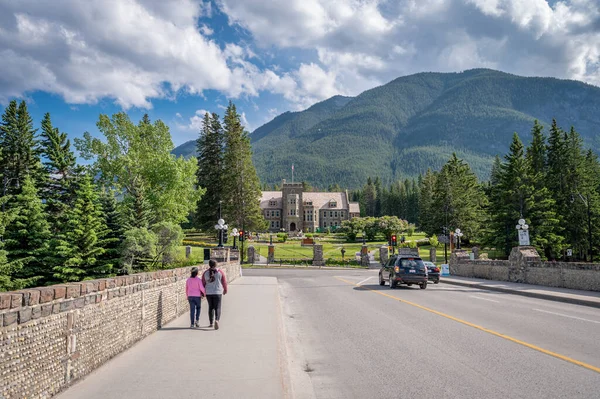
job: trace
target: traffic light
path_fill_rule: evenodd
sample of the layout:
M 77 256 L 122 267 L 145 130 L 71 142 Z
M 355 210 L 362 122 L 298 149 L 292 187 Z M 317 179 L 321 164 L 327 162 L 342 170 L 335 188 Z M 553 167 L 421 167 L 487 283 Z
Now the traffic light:
M 222 233 L 223 235 L 223 242 L 226 243 L 228 242 L 228 231 L 226 228 L 225 231 L 224 229 Z
M 244 232 L 245 231 L 241 230 L 239 232 L 239 239 L 240 243 L 242 240 L 243 242 L 245 238 L 244 236 Z
M 396 235 L 392 235 L 392 246 L 397 246 L 397 237 Z

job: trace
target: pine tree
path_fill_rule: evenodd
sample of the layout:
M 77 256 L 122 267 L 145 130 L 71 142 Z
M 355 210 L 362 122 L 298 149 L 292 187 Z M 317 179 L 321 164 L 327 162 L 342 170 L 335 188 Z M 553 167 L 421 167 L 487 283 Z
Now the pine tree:
M 129 195 L 119 204 L 123 222 L 126 229 L 137 228 L 149 228 L 155 221 L 144 184 L 141 179 L 135 178 L 131 183 L 129 190 Z
M 27 104 L 23 101 L 18 105 L 14 99 L 9 104 L 2 116 L 2 121 L 0 125 L 0 145 L 2 152 L 0 159 L 0 174 L 2 178 L 2 195 L 15 195 L 19 193 L 26 177 L 31 176 L 37 184 L 45 180 L 40 160 L 40 152 L 37 140 L 36 129 L 33 128 L 33 121 L 27 109 Z
M 42 202 L 38 196 L 33 179 L 29 176 L 24 176 L 21 187 L 21 193 L 16 196 L 13 203 L 13 208 L 16 213 L 11 223 L 7 226 L 5 234 L 5 247 L 8 252 L 8 262 L 21 262 L 22 268 L 15 276 L 21 279 L 28 279 L 29 283 L 36 281 L 46 282 L 51 280 L 51 273 L 48 255 L 51 234 Z
M 104 239 L 104 245 L 105 253 L 99 257 L 99 261 L 108 264 L 112 264 L 114 268 L 119 262 L 121 256 L 120 245 L 123 240 L 125 231 L 122 214 L 118 211 L 118 205 L 114 193 L 108 190 L 103 190 L 100 197 L 100 202 L 107 230 L 106 236 Z
M 382 187 L 380 178 L 377 176 L 375 179 L 374 183 L 376 196 L 375 203 L 374 217 L 381 217 L 382 215 L 382 206 L 381 201 L 382 191 Z
M 475 175 L 468 164 L 453 154 L 451 158 L 442 168 L 436 178 L 433 199 L 433 208 L 435 212 L 433 218 L 435 226 L 446 226 L 451 229 L 460 228 L 468 239 L 477 238 L 481 231 L 486 201 L 483 191 Z
M 14 211 L 10 210 L 6 212 L 0 211 L 0 291 L 6 291 L 17 290 L 25 287 L 28 283 L 27 279 L 19 279 L 15 277 L 23 268 L 23 263 L 18 260 L 9 261 L 7 256 L 8 252 L 4 249 L 5 245 L 3 241 L 6 226 L 9 225 L 14 217 Z M 3 203 L 7 201 L 9 197 L 0 198 L 0 203 Z
M 370 177 L 369 177 L 365 186 L 362 193 L 366 216 L 371 217 L 375 216 L 376 208 L 377 194 L 375 185 Z
M 61 133 L 58 128 L 54 128 L 51 121 L 50 114 L 46 113 L 42 122 L 42 143 L 41 150 L 42 154 L 45 158 L 44 165 L 48 179 L 42 187 L 41 196 L 45 200 L 53 231 L 58 232 L 63 221 L 62 217 L 67 209 L 72 205 L 73 193 L 72 186 L 74 182 L 75 157 L 70 147 L 70 141 L 65 133 Z
M 536 120 L 532 129 L 532 141 L 526 152 L 527 174 L 527 178 L 532 188 L 530 207 L 526 215 L 529 220 L 531 243 L 534 246 L 549 259 L 553 259 L 560 253 L 563 240 L 561 233 L 560 221 L 556 212 L 556 203 L 552 197 L 550 191 L 546 186 L 547 150 L 545 139 L 543 132 L 543 126 Z
M 259 180 L 252 159 L 252 152 L 248 134 L 241 123 L 239 115 L 234 104 L 230 102 L 225 114 L 224 123 L 225 150 L 223 160 L 224 169 L 223 182 L 223 209 L 230 226 L 253 230 L 264 230 L 267 225 L 260 208 L 261 193 Z
M 202 130 L 197 141 L 197 154 L 198 168 L 196 173 L 198 186 L 205 188 L 206 192 L 198 202 L 196 213 L 196 223 L 197 227 L 211 231 L 218 218 L 218 210 L 217 205 L 219 201 L 224 199 L 223 194 L 223 182 L 224 170 L 223 161 L 224 133 L 218 115 L 214 113 L 210 117 L 207 112 L 204 116 Z
M 97 194 L 92 184 L 90 176 L 86 176 L 79 182 L 76 192 L 76 199 L 73 208 L 66 213 L 66 225 L 67 229 L 58 242 L 56 250 L 63 261 L 54 267 L 54 277 L 62 281 L 78 281 L 88 278 L 94 278 L 108 275 L 112 269 L 112 264 L 99 262 L 99 258 L 105 253 L 104 240 L 108 232 Z
M 443 225 L 437 225 L 435 215 L 441 211 L 434 208 L 434 192 L 436 184 L 436 175 L 429 168 L 421 180 L 419 192 L 419 201 L 420 205 L 419 212 L 419 216 L 420 228 L 429 236 L 433 236 L 442 233 L 441 228 Z

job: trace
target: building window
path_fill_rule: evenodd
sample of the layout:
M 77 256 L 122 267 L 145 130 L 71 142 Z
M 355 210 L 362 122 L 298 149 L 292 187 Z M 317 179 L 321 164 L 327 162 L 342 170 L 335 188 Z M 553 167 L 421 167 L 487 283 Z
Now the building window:
M 341 211 L 340 214 L 340 215 L 343 219 L 344 215 L 344 211 Z
M 333 213 L 331 210 L 329 213 L 329 217 L 332 218 L 333 217 Z
M 276 211 L 276 216 L 279 217 L 279 211 Z
M 272 220 L 271 222 L 271 228 L 274 228 L 275 226 L 274 222 Z
M 336 210 L 335 215 L 336 219 L 338 217 L 338 213 Z

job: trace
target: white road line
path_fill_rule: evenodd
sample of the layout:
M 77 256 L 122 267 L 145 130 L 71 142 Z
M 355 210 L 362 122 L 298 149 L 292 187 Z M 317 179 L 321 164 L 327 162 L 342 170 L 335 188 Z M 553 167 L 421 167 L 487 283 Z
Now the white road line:
M 376 276 L 373 276 L 369 277 L 362 281 L 358 283 L 357 284 L 357 285 L 361 285 L 367 281 L 375 277 Z
M 472 295 L 469 297 L 473 298 L 487 301 L 497 303 L 501 303 L 498 301 L 490 299 L 477 296 Z
M 593 323 L 600 324 L 600 321 L 598 321 L 582 318 L 574 316 L 567 315 L 559 313 L 548 311 L 540 309 L 532 309 L 539 312 L 541 312 L 551 314 L 564 317 L 578 320 L 583 321 L 585 321 Z

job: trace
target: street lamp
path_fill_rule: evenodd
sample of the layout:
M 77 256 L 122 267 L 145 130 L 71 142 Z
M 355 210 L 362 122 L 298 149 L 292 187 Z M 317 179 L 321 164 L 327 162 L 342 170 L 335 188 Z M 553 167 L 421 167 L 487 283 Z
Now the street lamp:
M 362 241 L 363 246 L 366 245 L 366 234 L 363 230 L 362 237 L 363 243 Z
M 223 232 L 227 230 L 228 228 L 221 216 L 221 207 L 222 201 L 219 201 L 219 218 L 217 223 L 214 227 L 219 233 L 218 232 L 219 237 L 219 241 L 218 248 L 223 248 Z
M 464 235 L 459 228 L 456 228 L 455 231 L 455 235 L 457 238 L 457 249 L 460 249 L 461 239 L 462 236 Z
M 516 227 L 519 235 L 519 245 L 522 246 L 526 246 L 530 245 L 529 237 L 529 233 L 528 231 L 529 227 L 525 220 L 526 219 L 520 218 Z
M 239 234 L 237 228 L 233 228 L 232 231 L 231 236 L 233 236 L 233 245 L 232 249 L 237 249 L 236 242 L 236 238 L 237 238 Z
M 270 234 L 270 238 L 269 245 L 273 245 L 273 236 L 274 235 Z

